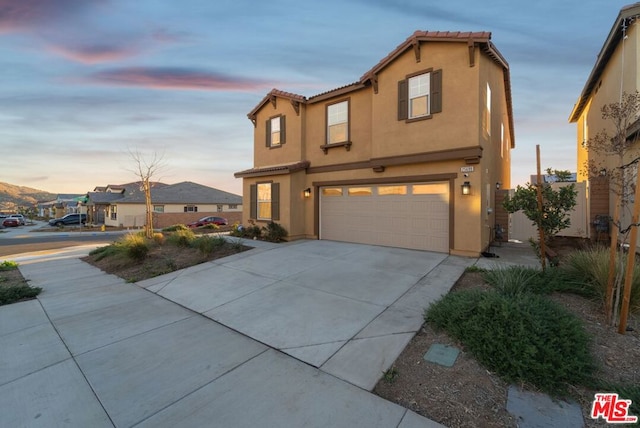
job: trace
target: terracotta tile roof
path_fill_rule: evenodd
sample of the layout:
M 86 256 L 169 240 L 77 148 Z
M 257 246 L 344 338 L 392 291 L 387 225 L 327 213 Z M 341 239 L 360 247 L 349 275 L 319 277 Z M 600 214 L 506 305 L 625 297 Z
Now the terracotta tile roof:
M 235 178 L 246 177 L 252 177 L 272 175 L 277 175 L 288 174 L 302 170 L 303 170 L 309 167 L 310 163 L 308 160 L 299 162 L 283 165 L 253 168 L 246 170 L 234 173 Z
M 470 41 L 484 43 L 489 43 L 491 36 L 491 32 L 460 32 L 422 31 L 416 31 L 378 63 L 361 77 L 360 81 L 367 80 L 373 74 L 378 72 L 409 48 L 420 41 L 444 41 L 459 42 Z
M 309 97 L 308 101 L 311 102 L 321 101 L 323 99 L 328 95 L 332 96 L 337 95 L 342 92 L 349 92 L 361 88 L 365 86 L 361 80 L 356 82 L 342 86 L 338 88 L 332 89 Z
M 301 95 L 280 90 L 273 88 L 254 108 L 247 116 L 252 120 L 255 118 L 255 114 L 268 102 L 269 102 L 272 96 L 275 96 L 288 99 L 306 104 L 307 98 Z

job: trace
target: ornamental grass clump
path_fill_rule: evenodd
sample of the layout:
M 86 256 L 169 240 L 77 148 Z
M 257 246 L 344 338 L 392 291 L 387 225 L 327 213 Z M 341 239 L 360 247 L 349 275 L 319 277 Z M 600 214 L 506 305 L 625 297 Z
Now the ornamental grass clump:
M 207 256 L 209 255 L 219 248 L 225 245 L 226 242 L 224 238 L 220 236 L 212 236 L 204 235 L 194 239 L 191 243 L 191 247 L 199 250 L 203 255 Z
M 600 300 L 604 303 L 609 272 L 609 260 L 610 254 L 608 248 L 599 246 L 583 250 L 573 252 L 562 265 L 561 270 L 562 275 L 566 283 L 571 285 L 580 291 L 582 295 Z M 631 289 L 629 310 L 633 313 L 640 313 L 640 266 L 637 262 L 634 267 L 631 285 Z M 624 254 L 622 262 L 616 261 L 615 266 L 626 266 L 628 254 Z

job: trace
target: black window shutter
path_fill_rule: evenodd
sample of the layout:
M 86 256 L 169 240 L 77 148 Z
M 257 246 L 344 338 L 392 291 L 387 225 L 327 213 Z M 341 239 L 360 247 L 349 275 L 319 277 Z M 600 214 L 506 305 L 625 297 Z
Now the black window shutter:
M 438 113 L 442 112 L 442 69 L 437 69 L 439 70 L 434 70 L 431 74 L 431 80 L 430 84 L 431 88 L 431 113 Z
M 408 80 L 402 80 L 398 82 L 398 120 L 406 120 L 408 117 Z
M 272 183 L 271 186 L 271 210 L 272 208 L 271 217 L 272 220 L 279 220 L 279 212 L 280 214 L 279 205 L 279 183 Z
M 280 144 L 284 144 L 286 141 L 286 129 L 285 116 L 281 116 L 280 119 Z
M 271 123 L 270 119 L 266 121 L 266 147 L 270 147 L 271 143 Z
M 252 184 L 251 186 L 250 184 L 250 218 L 252 219 L 256 219 L 257 217 L 257 186 L 256 184 Z

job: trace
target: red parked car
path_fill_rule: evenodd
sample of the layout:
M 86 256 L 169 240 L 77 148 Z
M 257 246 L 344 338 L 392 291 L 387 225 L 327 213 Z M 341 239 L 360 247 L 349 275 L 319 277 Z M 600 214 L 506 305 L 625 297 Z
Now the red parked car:
M 194 222 L 188 224 L 187 226 L 191 228 L 200 227 L 205 226 L 209 224 L 214 224 L 220 226 L 229 224 L 226 218 L 211 216 L 207 216 L 209 217 L 204 217 Z
M 5 227 L 17 227 L 20 225 L 20 221 L 19 218 L 13 217 L 7 217 L 2 220 L 2 226 Z

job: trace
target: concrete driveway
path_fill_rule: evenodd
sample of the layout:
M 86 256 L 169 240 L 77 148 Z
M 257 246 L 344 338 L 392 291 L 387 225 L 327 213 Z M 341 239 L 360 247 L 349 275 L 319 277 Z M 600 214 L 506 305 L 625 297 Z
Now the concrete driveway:
M 329 427 L 434 427 L 440 425 L 368 392 L 420 327 L 425 306 L 449 290 L 466 267 L 477 260 L 432 253 L 325 241 L 304 241 L 278 245 L 251 241 L 257 249 L 130 285 L 71 256 L 48 261 L 18 260 L 24 276 L 44 290 L 36 300 L 0 307 L 0 426 L 130 426 Z
M 466 268 L 477 260 L 438 253 L 328 241 L 312 240 L 277 245 L 261 243 L 262 247 L 224 259 L 139 283 L 143 287 L 267 345 L 364 389 L 371 390 L 422 325 L 424 309 L 434 300 L 447 293 Z

